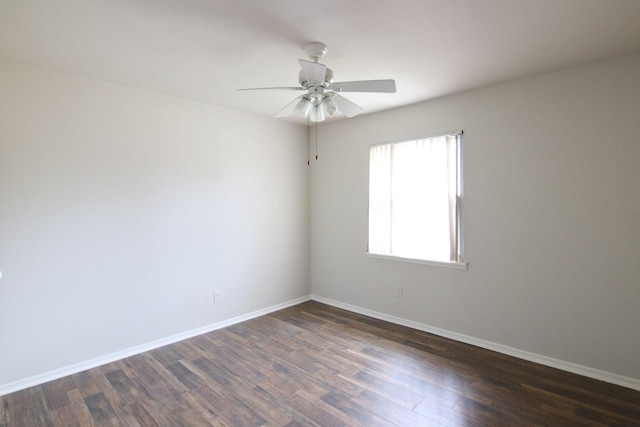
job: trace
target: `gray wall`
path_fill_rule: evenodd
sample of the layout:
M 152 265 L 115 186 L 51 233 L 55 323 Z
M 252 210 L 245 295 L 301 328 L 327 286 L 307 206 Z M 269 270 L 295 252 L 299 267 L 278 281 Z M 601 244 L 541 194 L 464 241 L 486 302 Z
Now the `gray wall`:
M 21 380 L 300 298 L 309 296 L 309 201 L 306 133 L 301 126 L 229 111 L 207 105 L 0 61 L 0 269 L 5 274 L 0 283 L 0 386 Z M 214 291 L 221 292 L 222 303 L 213 304 Z
M 640 380 L 640 163 L 640 54 L 472 91 L 400 109 L 323 125 L 319 130 L 320 161 L 313 163 L 311 182 L 312 248 L 312 290 L 317 296 L 527 352 Z M 465 254 L 470 267 L 467 271 L 369 258 L 365 255 L 367 232 L 368 144 L 438 134 L 463 128 Z M 404 298 L 395 298 L 395 287 L 404 287 Z

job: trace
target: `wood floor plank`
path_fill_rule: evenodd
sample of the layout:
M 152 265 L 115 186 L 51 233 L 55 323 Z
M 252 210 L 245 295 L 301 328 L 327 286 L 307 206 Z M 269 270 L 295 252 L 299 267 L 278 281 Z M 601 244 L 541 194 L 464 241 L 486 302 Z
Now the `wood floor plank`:
M 364 390 L 358 396 L 353 398 L 353 401 L 359 404 L 373 413 L 399 426 L 408 427 L 442 426 L 442 417 L 437 414 L 434 417 L 431 412 L 427 412 L 428 417 L 417 411 L 408 409 L 376 393 L 369 390 Z
M 232 426 L 260 426 L 265 424 L 265 420 L 252 408 L 245 404 L 237 394 L 227 392 L 225 389 L 218 389 L 205 386 L 193 389 L 192 393 L 201 401 L 208 402 L 207 407 L 220 419 L 226 424 Z
M 202 426 L 509 426 L 640 426 L 640 392 L 576 375 L 311 301 L 51 382 L 0 397 L 0 427 L 123 425 L 130 427 Z
M 357 420 L 351 418 L 343 412 L 315 396 L 308 393 L 303 389 L 297 391 L 295 395 L 288 397 L 287 401 L 299 411 L 305 415 L 308 419 L 313 420 L 314 424 L 320 426 L 345 426 L 349 425 L 366 427 L 366 424 L 362 424 Z
M 454 408 L 456 404 L 452 405 L 450 401 L 441 399 L 438 397 L 429 396 L 424 399 L 413 409 L 413 411 L 439 424 L 447 426 L 452 425 L 456 426 L 473 425 L 482 425 L 481 423 L 475 422 L 470 422 L 474 419 L 466 416 L 466 414 Z
M 401 405 L 409 409 L 415 408 L 424 398 L 424 396 L 405 388 L 392 383 L 387 380 L 376 375 L 373 372 L 361 371 L 350 378 L 359 385 L 366 389 L 370 390 L 387 397 L 388 399 Z
M 59 412 L 60 417 L 58 420 L 57 425 L 63 426 L 77 423 L 81 426 L 86 427 L 84 426 L 90 427 L 95 425 L 89 411 L 79 390 L 76 388 L 67 392 L 69 399 L 68 413 Z M 62 418 L 64 416 L 67 418 Z
M 160 426 L 196 426 L 219 427 L 233 427 L 233 426 L 216 417 L 212 417 L 205 412 L 181 409 L 179 410 L 175 410 L 171 412 L 166 423 L 160 424 Z
M 347 395 L 340 391 L 334 390 L 321 397 L 321 400 L 349 416 L 349 418 L 354 420 L 366 426 L 394 426 L 395 424 L 372 411 L 367 407 L 352 399 Z
M 127 409 L 130 413 L 132 417 L 136 420 L 137 424 L 142 427 L 158 427 L 162 425 L 159 422 L 156 417 L 155 417 L 142 404 L 137 402 L 133 402 Z
M 292 415 L 282 408 L 273 406 L 273 401 L 267 398 L 260 388 L 256 387 L 249 389 L 242 387 L 236 390 L 235 393 L 241 401 L 245 402 L 247 406 L 251 407 L 265 422 L 267 425 L 280 426 L 286 425 L 294 421 Z
M 85 403 L 95 423 L 99 425 L 118 425 L 122 424 L 113 408 L 102 391 L 84 398 Z

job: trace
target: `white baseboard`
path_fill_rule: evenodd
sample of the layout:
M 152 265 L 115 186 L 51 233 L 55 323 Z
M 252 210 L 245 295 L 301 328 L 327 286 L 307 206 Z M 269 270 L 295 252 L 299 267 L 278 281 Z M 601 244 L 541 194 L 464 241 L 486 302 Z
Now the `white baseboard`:
M 305 296 L 243 315 L 232 318 L 213 324 L 181 333 L 147 343 L 132 347 L 103 356 L 57 369 L 9 383 L 0 385 L 0 396 L 58 379 L 70 375 L 103 365 L 164 346 L 245 321 L 283 309 L 310 300 L 311 296 Z
M 310 295 L 279 304 L 199 328 L 137 346 L 96 358 L 57 369 L 9 383 L 0 385 L 0 396 L 41 384 L 138 354 L 245 321 L 307 301 L 311 299 L 332 306 L 429 333 L 473 345 L 533 362 L 640 391 L 640 380 L 533 353 L 438 328 L 409 320 L 356 306 L 316 295 Z
M 316 295 L 311 295 L 312 300 L 360 314 L 408 327 L 479 347 L 540 364 L 610 383 L 640 391 L 640 380 L 561 360 L 537 354 L 496 343 L 453 332 L 394 316 L 378 312 Z

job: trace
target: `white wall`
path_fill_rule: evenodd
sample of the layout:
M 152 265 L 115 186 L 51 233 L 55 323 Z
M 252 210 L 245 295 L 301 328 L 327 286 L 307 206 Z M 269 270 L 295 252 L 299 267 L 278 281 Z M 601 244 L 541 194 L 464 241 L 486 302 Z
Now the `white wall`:
M 311 181 L 312 249 L 312 287 L 314 295 L 467 336 L 634 379 L 640 379 L 640 67 L 640 54 L 477 90 L 400 109 L 328 124 L 319 128 L 320 161 L 313 163 Z M 367 234 L 368 144 L 424 136 L 463 129 L 464 176 L 465 254 L 470 266 L 467 271 L 369 258 L 365 254 Z M 395 287 L 404 287 L 404 298 L 394 298 Z
M 309 230 L 307 145 L 304 128 L 189 101 L 0 61 L 0 269 L 5 275 L 0 281 L 0 386 L 27 378 L 309 295 Z M 213 305 L 213 291 L 221 292 L 222 303 Z

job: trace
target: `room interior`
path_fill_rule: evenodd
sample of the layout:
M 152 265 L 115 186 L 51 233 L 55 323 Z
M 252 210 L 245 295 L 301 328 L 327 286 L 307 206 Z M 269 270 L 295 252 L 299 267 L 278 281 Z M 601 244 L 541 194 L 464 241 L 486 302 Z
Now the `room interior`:
M 640 3 L 633 0 L 521 0 L 368 2 L 248 1 L 241 4 L 228 1 L 119 0 L 99 2 L 27 0 L 0 4 L 0 357 L 0 396 L 311 300 L 640 391 L 640 120 Z M 463 129 L 465 270 L 371 258 L 366 255 L 367 230 L 368 145 L 420 137 Z M 286 91 L 238 92 L 239 88 L 296 85 L 305 43 L 325 42 L 329 50 L 323 59 L 341 81 L 394 78 L 397 93 L 347 95 L 365 111 L 352 119 L 339 114 L 316 125 L 294 117 L 272 117 L 297 95 Z

